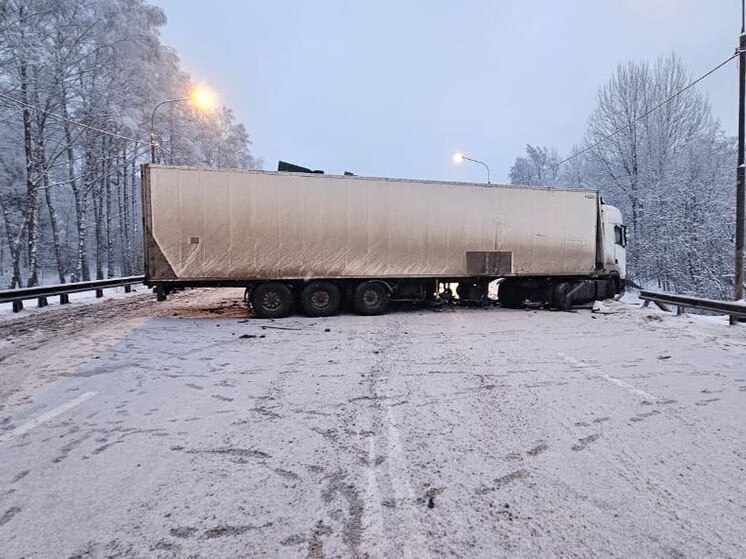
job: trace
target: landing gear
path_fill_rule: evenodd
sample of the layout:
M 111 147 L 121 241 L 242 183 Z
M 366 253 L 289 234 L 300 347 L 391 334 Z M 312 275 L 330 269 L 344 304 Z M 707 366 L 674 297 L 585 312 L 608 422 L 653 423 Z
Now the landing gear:
M 160 302 L 168 300 L 167 299 L 167 294 L 168 292 L 165 286 L 158 284 L 154 289 L 154 291 L 156 295 L 156 300 Z

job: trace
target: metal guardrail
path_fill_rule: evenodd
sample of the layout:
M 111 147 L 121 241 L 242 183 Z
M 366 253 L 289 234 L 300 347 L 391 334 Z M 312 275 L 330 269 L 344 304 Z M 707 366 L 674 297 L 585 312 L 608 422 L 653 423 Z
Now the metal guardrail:
M 746 303 L 735 301 L 726 301 L 709 299 L 691 296 L 680 295 L 647 291 L 642 290 L 639 296 L 645 302 L 643 306 L 647 306 L 651 301 L 655 303 L 665 310 L 669 310 L 664 306 L 672 305 L 677 307 L 677 315 L 683 315 L 686 308 L 690 308 L 710 311 L 728 315 L 730 318 L 730 324 L 735 324 L 740 319 L 746 318 Z
M 132 285 L 143 283 L 145 276 L 130 276 L 124 277 L 62 284 L 5 290 L 0 291 L 0 303 L 12 303 L 14 312 L 20 312 L 23 308 L 23 301 L 37 299 L 39 307 L 44 307 L 48 305 L 48 296 L 60 296 L 60 304 L 69 304 L 69 294 L 88 291 L 95 291 L 97 299 L 103 297 L 103 288 L 124 287 L 126 293 L 130 293 Z

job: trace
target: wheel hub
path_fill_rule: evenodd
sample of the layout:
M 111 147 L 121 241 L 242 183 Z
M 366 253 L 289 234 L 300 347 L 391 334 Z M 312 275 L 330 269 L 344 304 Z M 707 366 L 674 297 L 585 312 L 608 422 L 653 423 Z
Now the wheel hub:
M 277 310 L 281 306 L 282 302 L 280 295 L 274 291 L 269 291 L 262 297 L 262 304 L 266 310 Z
M 311 298 L 311 302 L 314 307 L 320 309 L 326 308 L 329 304 L 331 299 L 329 293 L 325 291 L 315 291 Z
M 364 302 L 367 306 L 375 306 L 380 302 L 380 297 L 377 291 L 373 289 L 368 289 L 370 290 L 366 290 L 362 298 Z

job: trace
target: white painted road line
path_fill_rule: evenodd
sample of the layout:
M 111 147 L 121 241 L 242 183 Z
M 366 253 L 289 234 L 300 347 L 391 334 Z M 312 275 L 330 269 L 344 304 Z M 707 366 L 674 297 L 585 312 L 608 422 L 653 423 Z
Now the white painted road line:
M 42 424 L 49 421 L 86 401 L 95 396 L 98 392 L 86 392 L 76 398 L 49 411 L 26 423 L 6 433 L 0 435 L 0 444 L 10 441 L 27 433 Z
M 637 388 L 619 379 L 610 376 L 598 368 L 584 362 L 562 353 L 558 353 L 559 356 L 572 365 L 588 370 L 600 378 L 624 388 L 630 392 L 639 396 L 648 401 L 655 402 L 661 399 L 643 390 Z

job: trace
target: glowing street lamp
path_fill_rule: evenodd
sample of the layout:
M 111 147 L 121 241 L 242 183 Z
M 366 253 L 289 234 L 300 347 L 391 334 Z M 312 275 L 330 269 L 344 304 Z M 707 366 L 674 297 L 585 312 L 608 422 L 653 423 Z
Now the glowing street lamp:
M 205 86 L 195 86 L 188 97 L 166 100 L 159 103 L 154 107 L 151 117 L 150 137 L 151 155 L 151 162 L 156 164 L 156 145 L 154 127 L 155 116 L 158 108 L 165 104 L 183 102 L 189 102 L 199 111 L 204 113 L 211 112 L 215 109 L 216 103 L 216 96 L 214 92 Z
M 462 153 L 458 152 L 453 155 L 453 159 L 454 163 L 459 164 L 466 160 L 471 162 L 480 164 L 480 165 L 484 166 L 487 172 L 487 184 L 491 184 L 490 179 L 490 170 L 487 164 L 483 162 L 469 157 Z
M 215 109 L 216 103 L 216 96 L 213 90 L 205 86 L 196 86 L 192 91 L 190 95 L 189 100 L 195 108 L 203 112 L 211 112 Z

